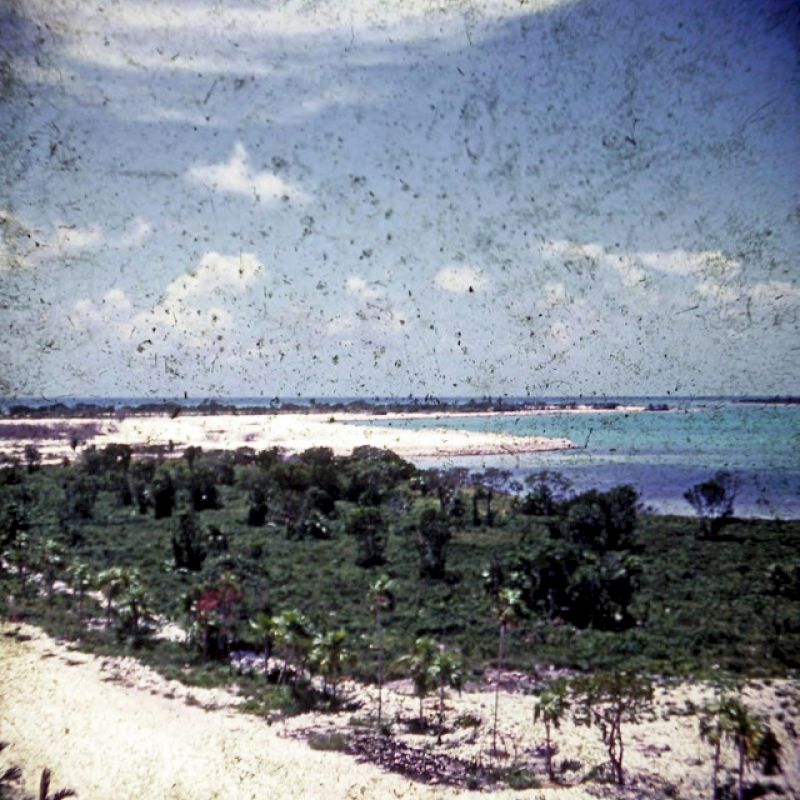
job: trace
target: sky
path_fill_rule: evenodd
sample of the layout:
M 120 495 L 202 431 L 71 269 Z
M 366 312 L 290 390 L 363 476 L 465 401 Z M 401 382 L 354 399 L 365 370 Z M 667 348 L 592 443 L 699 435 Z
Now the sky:
M 21 397 L 104 396 L 473 396 L 800 394 L 800 66 L 800 11 L 792 0 L 278 0 L 272 2 L 188 0 L 6 0 L 0 11 L 0 395 Z

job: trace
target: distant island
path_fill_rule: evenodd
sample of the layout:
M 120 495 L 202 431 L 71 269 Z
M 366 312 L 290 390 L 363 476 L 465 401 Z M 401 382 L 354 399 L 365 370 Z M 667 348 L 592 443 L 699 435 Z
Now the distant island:
M 509 413 L 576 411 L 619 411 L 627 408 L 651 411 L 667 411 L 673 408 L 666 403 L 652 402 L 635 407 L 616 400 L 589 399 L 510 399 L 498 398 L 442 399 L 429 396 L 421 399 L 414 398 L 372 401 L 368 399 L 337 400 L 282 400 L 276 397 L 262 402 L 241 404 L 212 399 L 195 402 L 188 400 L 126 401 L 116 402 L 111 401 L 89 402 L 85 401 L 40 403 L 7 401 L 3 405 L 5 417 L 21 418 L 103 417 L 125 415 L 179 414 L 190 415 L 253 414 L 342 413 L 354 413 L 380 415 L 414 413 Z

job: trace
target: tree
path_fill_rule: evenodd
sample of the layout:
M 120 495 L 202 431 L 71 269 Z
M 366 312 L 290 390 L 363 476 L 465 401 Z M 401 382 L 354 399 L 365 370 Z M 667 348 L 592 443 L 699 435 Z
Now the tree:
M 187 464 L 190 470 L 193 470 L 195 462 L 201 457 L 203 452 L 202 447 L 191 445 L 184 450 L 183 457 Z
M 197 512 L 209 509 L 217 509 L 221 507 L 218 496 L 216 485 L 216 475 L 212 468 L 202 465 L 197 465 L 190 469 L 190 473 L 188 477 L 188 490 L 190 503 L 193 510 Z
M 542 721 L 545 728 L 545 754 L 548 777 L 551 781 L 555 781 L 552 759 L 553 754 L 557 752 L 552 743 L 552 729 L 559 730 L 561 721 L 570 707 L 567 690 L 567 682 L 563 680 L 558 680 L 551 683 L 540 695 L 534 707 L 534 722 Z
M 269 659 L 271 654 L 274 628 L 272 618 L 267 612 L 259 612 L 255 618 L 249 621 L 249 625 L 262 643 L 264 663 L 264 670 L 265 678 L 269 677 Z
M 435 685 L 434 678 L 431 671 L 432 664 L 439 651 L 439 644 L 431 637 L 422 637 L 416 638 L 412 653 L 400 658 L 400 663 L 406 666 L 413 683 L 415 693 L 419 700 L 419 715 L 418 719 L 420 730 L 424 730 L 426 724 L 424 714 L 424 700 Z
M 243 596 L 233 575 L 226 573 L 220 577 L 217 583 L 203 592 L 194 604 L 194 612 L 195 620 L 202 632 L 202 649 L 204 658 L 228 659 L 231 643 L 234 637 L 240 606 Z
M 92 517 L 94 505 L 98 494 L 98 485 L 95 478 L 80 471 L 70 471 L 62 481 L 62 488 L 64 492 L 64 504 L 61 511 L 65 520 L 86 520 Z
M 377 725 L 380 730 L 382 720 L 382 693 L 384 666 L 382 619 L 383 612 L 389 612 L 394 608 L 395 602 L 394 592 L 396 583 L 384 573 L 371 585 L 367 595 L 368 600 L 375 616 L 376 646 L 378 661 L 378 692 L 377 715 Z
M 156 469 L 156 462 L 152 459 L 144 459 L 133 463 L 130 468 L 128 475 L 128 480 L 132 496 L 132 498 L 136 503 L 139 514 L 143 515 L 147 513 L 151 500 L 151 496 L 149 487 L 154 477 Z
M 779 768 L 780 744 L 771 730 L 760 717 L 752 713 L 737 697 L 727 696 L 720 701 L 717 713 L 717 730 L 734 745 L 738 756 L 737 772 L 738 800 L 744 800 L 744 774 L 749 765 L 759 760 L 767 762 L 774 768 Z M 714 780 L 716 789 L 716 770 L 719 764 L 716 756 Z
M 177 530 L 172 533 L 172 546 L 175 568 L 197 572 L 201 569 L 207 555 L 207 550 L 203 541 L 203 533 L 195 515 L 189 511 L 181 514 L 178 520 Z
M 534 516 L 553 516 L 559 512 L 571 487 L 571 483 L 559 473 L 545 471 L 528 474 L 524 481 L 529 490 L 523 499 L 521 505 L 521 510 L 523 514 Z
M 50 794 L 51 772 L 50 768 L 44 768 L 41 775 L 39 787 L 38 800 L 64 800 L 65 798 L 77 796 L 76 791 L 70 788 L 58 790 Z
M 599 553 L 610 551 L 631 550 L 635 545 L 635 530 L 637 522 L 638 494 L 634 487 L 627 485 L 622 485 L 605 492 L 593 490 L 580 494 L 565 504 L 566 514 L 559 531 L 566 540 L 582 548 L 588 548 Z
M 282 682 L 286 680 L 289 664 L 294 666 L 294 682 L 296 682 L 298 674 L 303 668 L 313 640 L 313 632 L 308 618 L 300 611 L 292 608 L 272 617 L 273 637 L 277 647 L 283 651 L 284 661 L 280 678 Z
M 512 629 L 517 626 L 526 613 L 521 590 L 514 585 L 518 576 L 514 574 L 506 577 L 498 564 L 483 572 L 483 578 L 484 588 L 492 600 L 499 633 L 498 651 L 495 681 L 495 688 L 492 743 L 492 753 L 497 754 L 497 730 L 499 703 L 500 678 L 506 653 L 506 641 Z
M 109 568 L 100 572 L 97 577 L 97 585 L 104 596 L 106 600 L 106 627 L 110 626 L 113 609 L 113 603 L 122 593 L 125 588 L 126 580 L 126 576 L 123 568 L 117 566 Z
M 564 614 L 570 622 L 581 628 L 589 626 L 603 630 L 619 630 L 630 626 L 633 621 L 628 610 L 638 585 L 641 572 L 641 562 L 639 557 L 628 553 L 610 552 L 599 555 L 592 552 L 583 553 L 583 560 L 568 577 L 567 588 L 567 607 Z
M 117 602 L 117 614 L 121 625 L 120 632 L 130 634 L 134 642 L 138 642 L 142 633 L 141 623 L 150 616 L 150 597 L 142 583 L 138 569 L 127 567 L 113 567 L 98 573 L 97 584 L 106 599 L 106 625 L 110 626 L 113 609 L 113 602 Z
M 444 729 L 445 697 L 446 688 L 452 688 L 460 690 L 463 684 L 463 671 L 460 657 L 451 651 L 447 651 L 440 647 L 434 657 L 429 671 L 434 683 L 438 688 L 438 723 L 437 744 L 441 744 L 442 736 Z
M 122 625 L 122 631 L 129 633 L 135 643 L 139 641 L 143 632 L 142 624 L 151 614 L 150 607 L 151 599 L 149 594 L 141 583 L 139 574 L 136 570 L 131 570 L 119 600 L 120 618 Z
M 386 522 L 379 508 L 372 507 L 356 509 L 351 515 L 348 521 L 348 530 L 355 537 L 358 547 L 356 562 L 358 566 L 367 568 L 381 565 L 385 563 L 385 551 L 387 540 Z
M 256 467 L 249 467 L 244 473 L 240 482 L 241 486 L 248 491 L 249 504 L 247 522 L 250 527 L 262 527 L 266 522 L 269 507 L 268 503 L 270 491 L 269 481 L 263 469 Z
M 79 620 L 83 617 L 83 608 L 86 592 L 91 588 L 92 582 L 92 578 L 89 566 L 85 562 L 79 561 L 75 561 L 67 568 L 67 577 L 68 583 L 74 594 L 77 598 L 77 608 Z
M 622 672 L 614 672 L 575 679 L 572 684 L 573 693 L 576 698 L 576 705 L 573 718 L 577 725 L 597 726 L 607 750 L 614 782 L 619 785 L 624 785 L 623 759 L 624 755 L 623 723 L 635 723 L 653 711 L 653 686 L 646 677 Z
M 354 663 L 354 655 L 348 646 L 348 633 L 343 628 L 316 635 L 313 639 L 310 658 L 315 668 L 324 679 L 326 691 L 330 686 L 331 699 L 335 705 L 337 698 L 337 686 L 344 669 Z
M 52 598 L 54 588 L 54 584 L 65 562 L 65 555 L 63 547 L 56 541 L 52 539 L 47 539 L 44 544 L 40 553 L 39 560 L 39 565 L 47 593 L 48 599 Z
M 421 513 L 415 528 L 415 535 L 414 540 L 420 555 L 420 566 L 419 573 L 421 578 L 440 580 L 445 577 L 445 568 L 446 560 L 445 549 L 452 536 L 447 520 L 433 508 L 426 508 Z
M 0 550 L 10 546 L 13 547 L 19 535 L 27 533 L 30 527 L 29 514 L 28 510 L 30 497 L 24 490 L 20 490 L 16 487 L 12 487 L 5 490 L 0 497 Z
M 154 510 L 155 519 L 159 519 L 171 517 L 175 507 L 176 491 L 175 481 L 170 470 L 162 466 L 156 471 L 150 488 Z
M 42 457 L 40 452 L 33 444 L 27 444 L 24 448 L 24 456 L 28 473 L 32 473 L 36 471 L 40 468 Z
M 704 536 L 715 537 L 732 516 L 738 487 L 738 483 L 731 473 L 723 471 L 716 473 L 711 479 L 694 485 L 684 493 L 684 498 L 693 508 L 700 519 L 701 532 Z

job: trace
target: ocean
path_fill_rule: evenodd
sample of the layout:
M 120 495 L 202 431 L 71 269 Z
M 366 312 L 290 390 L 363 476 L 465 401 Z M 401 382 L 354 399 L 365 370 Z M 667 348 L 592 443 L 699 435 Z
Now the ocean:
M 437 466 L 496 467 L 510 470 L 519 478 L 540 470 L 557 471 L 572 482 L 575 491 L 593 488 L 606 489 L 619 484 L 632 484 L 637 488 L 644 503 L 657 513 L 687 514 L 693 511 L 682 495 L 688 487 L 721 471 L 731 472 L 739 482 L 735 512 L 740 515 L 773 518 L 800 518 L 800 406 L 708 399 L 618 398 L 624 404 L 667 402 L 672 410 L 648 412 L 549 413 L 533 416 L 464 417 L 397 421 L 380 420 L 359 424 L 386 425 L 409 428 L 442 427 L 469 430 L 484 430 L 521 436 L 567 437 L 579 448 L 574 450 L 512 455 L 439 459 L 417 459 L 421 465 Z

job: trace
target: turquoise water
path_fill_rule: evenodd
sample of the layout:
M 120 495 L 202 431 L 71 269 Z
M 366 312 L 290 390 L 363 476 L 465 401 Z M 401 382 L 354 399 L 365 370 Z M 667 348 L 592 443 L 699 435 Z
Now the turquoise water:
M 800 406 L 686 401 L 671 411 L 659 412 L 550 413 L 536 416 L 465 417 L 395 421 L 383 420 L 360 424 L 414 428 L 441 427 L 527 436 L 566 437 L 581 449 L 514 456 L 462 457 L 449 459 L 418 459 L 422 465 L 452 465 L 474 467 L 495 466 L 510 469 L 520 476 L 541 469 L 557 470 L 573 481 L 576 489 L 605 488 L 622 483 L 634 483 L 646 504 L 659 513 L 691 513 L 691 509 L 682 496 L 687 487 L 722 469 L 733 473 L 739 482 L 736 510 L 739 515 L 790 518 L 800 517 Z

